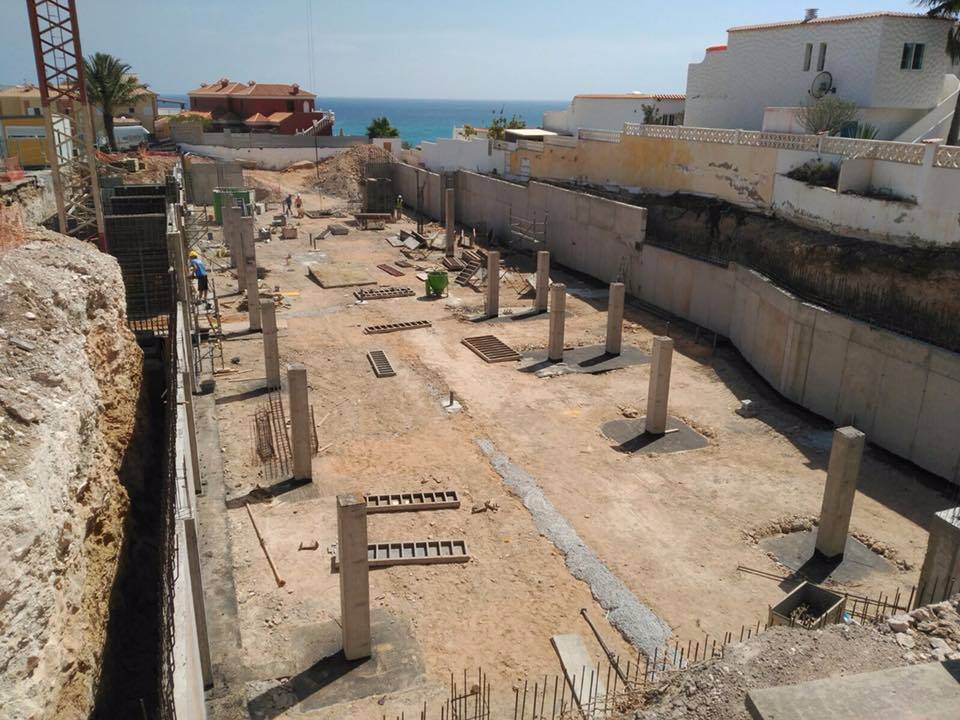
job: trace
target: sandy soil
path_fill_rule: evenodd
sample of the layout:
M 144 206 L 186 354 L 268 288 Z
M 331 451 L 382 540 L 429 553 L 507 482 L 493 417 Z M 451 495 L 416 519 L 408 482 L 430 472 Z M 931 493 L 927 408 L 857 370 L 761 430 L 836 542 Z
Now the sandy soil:
M 320 429 L 320 445 L 331 447 L 314 461 L 315 492 L 253 507 L 287 587 L 277 589 L 243 509 L 228 510 L 247 678 L 285 677 L 299 669 L 277 665 L 313 624 L 339 617 L 338 578 L 330 573 L 328 546 L 335 542 L 334 499 L 335 494 L 449 487 L 460 492 L 465 506 L 457 511 L 370 517 L 370 540 L 465 537 L 472 559 L 468 565 L 385 569 L 371 573 L 372 603 L 411 625 L 425 668 L 425 686 L 389 695 L 383 709 L 373 699 L 349 706 L 356 717 L 400 713 L 442 696 L 450 672 L 483 666 L 498 696 L 512 705 L 511 687 L 521 678 L 560 671 L 548 638 L 556 633 L 579 632 L 598 660 L 601 650 L 578 613 L 585 606 L 617 653 L 631 653 L 582 583 L 571 576 L 557 550 L 538 533 L 527 510 L 508 493 L 474 442 L 484 436 L 537 479 L 549 498 L 608 567 L 685 642 L 756 623 L 784 594 L 776 582 L 737 571 L 738 564 L 776 573 L 785 572 L 752 541 L 751 534 L 782 517 L 819 514 L 831 429 L 825 422 L 779 399 L 731 349 L 710 350 L 676 327 L 668 329 L 676 342 L 669 409 L 710 439 L 706 449 L 669 455 L 620 454 L 598 429 L 629 407 L 643 409 L 648 376 L 646 364 L 608 373 L 542 379 L 516 371 L 513 364 L 486 365 L 459 342 L 465 336 L 493 333 L 517 349 L 545 346 L 547 320 L 469 324 L 461 316 L 482 306 L 481 294 L 452 284 L 449 298 L 437 301 L 406 298 L 355 304 L 353 288 L 321 289 L 306 276 L 306 262 L 358 263 L 383 285 L 406 285 L 423 294 L 411 270 L 397 279 L 375 268 L 401 256 L 382 239 L 413 223 L 326 239 L 311 253 L 305 233 L 321 231 L 327 220 L 303 220 L 300 239 L 257 245 L 258 263 L 269 270 L 265 285 L 301 293 L 279 312 L 281 363 L 302 362 L 307 366 L 317 420 L 329 415 Z M 926 543 L 925 518 L 950 504 L 939 481 L 871 447 L 865 456 L 851 529 L 880 541 L 911 567 L 918 569 Z M 251 371 L 218 382 L 217 403 L 228 495 L 240 496 L 265 479 L 251 457 L 251 415 L 263 398 L 243 394 L 262 385 L 262 350 L 258 336 L 243 336 L 226 342 L 225 355 Z M 566 345 L 602 343 L 605 325 L 604 289 L 555 271 L 552 279 L 568 283 Z M 649 350 L 652 336 L 669 331 L 660 320 L 628 307 L 623 341 Z M 875 595 L 914 583 L 919 570 L 899 570 L 843 589 Z M 365 324 L 431 319 L 432 328 L 378 336 L 363 335 Z M 364 355 L 371 349 L 384 349 L 398 373 L 394 378 L 376 380 Z M 501 288 L 501 309 L 530 307 L 505 281 Z M 733 410 L 748 396 L 762 408 L 755 419 L 740 418 Z M 450 415 L 441 407 L 451 389 L 465 410 Z M 471 515 L 470 506 L 490 499 L 500 510 Z M 318 551 L 298 551 L 299 542 L 318 539 Z M 507 268 L 520 261 L 529 273 L 530 259 L 505 256 Z M 343 717 L 343 706 L 308 717 Z M 217 280 L 221 293 L 234 282 L 222 274 Z M 319 206 L 316 197 L 304 195 L 307 208 Z M 277 716 L 300 717 L 295 709 Z

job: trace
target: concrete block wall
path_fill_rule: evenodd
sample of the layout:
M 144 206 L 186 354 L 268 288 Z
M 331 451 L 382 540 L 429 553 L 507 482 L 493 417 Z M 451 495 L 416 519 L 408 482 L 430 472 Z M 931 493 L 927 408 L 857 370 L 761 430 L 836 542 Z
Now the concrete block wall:
M 227 162 L 192 161 L 187 160 L 185 164 L 185 187 L 188 202 L 198 205 L 213 205 L 213 190 L 218 187 L 244 187 L 243 171 L 239 162 Z

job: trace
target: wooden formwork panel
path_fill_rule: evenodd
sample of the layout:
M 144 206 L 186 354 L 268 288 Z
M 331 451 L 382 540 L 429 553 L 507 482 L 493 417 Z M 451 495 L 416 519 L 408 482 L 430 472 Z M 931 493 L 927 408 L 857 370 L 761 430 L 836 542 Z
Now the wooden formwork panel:
M 391 377 L 397 375 L 385 353 L 381 350 L 374 350 L 367 353 L 367 357 L 372 367 L 374 372 L 377 377 Z
M 457 492 L 452 490 L 444 490 L 440 491 L 429 491 L 407 492 L 388 494 L 365 494 L 367 513 L 405 512 L 412 511 L 448 509 L 455 509 L 460 507 L 460 502 Z
M 396 565 L 467 563 L 470 559 L 465 542 L 462 538 L 451 540 L 426 540 L 374 543 L 368 545 L 368 562 L 370 567 L 383 567 Z M 339 567 L 339 550 L 334 562 L 335 569 Z
M 485 361 L 489 363 L 495 363 L 512 361 L 516 361 L 520 359 L 520 354 L 505 344 L 495 336 L 491 335 L 480 336 L 465 338 L 461 342 Z
M 372 288 L 360 288 L 353 293 L 358 300 L 365 300 L 384 299 L 398 297 L 407 297 L 414 296 L 415 292 L 411 288 L 387 286 Z
M 369 334 L 380 334 L 406 330 L 423 328 L 431 326 L 431 322 L 424 320 L 414 321 L 368 326 L 363 329 L 364 333 Z
M 404 273 L 395 267 L 388 264 L 380 264 L 376 267 L 391 275 L 399 277 L 404 275 Z
M 467 285 L 480 268 L 480 263 L 477 261 L 470 261 L 460 272 L 455 279 L 455 283 L 463 286 Z

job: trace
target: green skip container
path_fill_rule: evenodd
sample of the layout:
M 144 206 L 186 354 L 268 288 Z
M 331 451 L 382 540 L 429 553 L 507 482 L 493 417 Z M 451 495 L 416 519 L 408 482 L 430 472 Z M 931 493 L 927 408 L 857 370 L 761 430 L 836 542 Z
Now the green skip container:
M 449 283 L 447 271 L 429 271 L 427 275 L 427 279 L 425 283 L 427 296 L 431 296 L 442 297 L 447 288 Z
M 245 204 L 252 205 L 254 202 L 254 190 L 250 188 L 231 187 L 215 188 L 213 191 L 213 204 L 215 223 L 222 226 L 222 208 L 225 202 L 230 202 L 233 197 L 239 198 Z

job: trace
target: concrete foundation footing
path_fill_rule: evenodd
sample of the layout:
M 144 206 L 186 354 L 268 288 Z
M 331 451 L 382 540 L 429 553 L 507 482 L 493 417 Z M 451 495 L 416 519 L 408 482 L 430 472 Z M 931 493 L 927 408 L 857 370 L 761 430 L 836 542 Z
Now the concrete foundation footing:
M 291 438 L 293 461 L 293 471 L 294 479 L 303 480 L 312 480 L 312 433 L 307 372 L 305 366 L 299 363 L 290 365 L 288 369 L 288 384 L 289 404 L 291 420 Z
M 566 288 L 564 284 L 557 283 L 550 288 L 550 307 L 548 353 L 548 360 L 556 362 L 563 361 L 565 319 L 565 306 Z
M 865 434 L 851 426 L 838 428 L 834 432 L 817 534 L 816 547 L 817 554 L 826 559 L 840 559 L 844 553 L 865 441 Z
M 369 573 L 367 520 L 365 499 L 350 495 L 338 495 L 337 500 L 337 517 L 340 597 L 343 652 L 348 661 L 369 657 L 371 652 Z
M 674 344 L 671 338 L 657 335 L 653 340 L 651 365 L 647 399 L 647 409 L 645 423 L 645 432 L 649 434 L 662 435 L 666 432 L 668 402 L 673 348 Z

